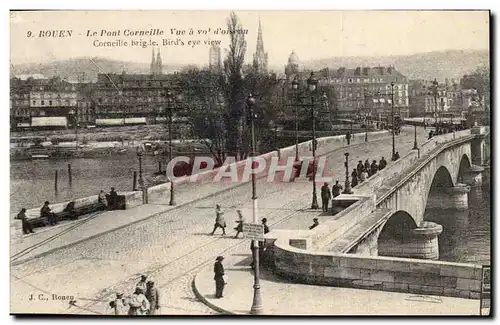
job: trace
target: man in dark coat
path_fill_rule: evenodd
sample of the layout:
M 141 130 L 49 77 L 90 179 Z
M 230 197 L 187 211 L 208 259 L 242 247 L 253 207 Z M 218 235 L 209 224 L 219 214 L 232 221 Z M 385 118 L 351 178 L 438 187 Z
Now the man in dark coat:
M 378 172 L 379 168 L 378 164 L 377 164 L 376 160 L 373 160 L 371 166 L 371 171 L 372 175 L 376 174 Z
M 348 131 L 346 134 L 345 138 L 346 138 L 348 146 L 349 144 L 350 146 L 351 135 L 352 134 Z
M 50 225 L 56 225 L 57 223 L 57 221 L 54 213 L 51 212 L 51 208 L 49 206 L 49 201 L 45 201 L 44 205 L 43 206 L 40 211 L 41 213 L 41 217 L 46 218 L 47 218 L 48 221 Z
M 145 295 L 150 304 L 150 308 L 148 314 L 151 315 L 155 315 L 156 311 L 160 308 L 159 302 L 160 300 L 158 289 L 154 286 L 154 282 L 152 281 L 148 281 L 146 285 L 147 287 Z
M 110 193 L 109 194 L 110 200 L 108 207 L 112 210 L 117 208 L 118 195 L 114 187 L 111 187 Z
M 32 226 L 28 219 L 26 215 L 26 209 L 24 208 L 22 208 L 20 212 L 17 214 L 16 219 L 18 219 L 22 221 L 22 229 L 24 234 L 34 233 Z
M 357 173 L 359 176 L 362 172 L 364 168 L 364 166 L 361 160 L 359 160 L 357 167 Z
M 387 163 L 384 157 L 382 157 L 379 163 L 379 170 L 380 170 L 384 169 L 387 165 Z
M 351 187 L 355 187 L 358 183 L 358 174 L 356 169 L 353 169 L 352 173 L 351 174 Z
M 327 212 L 328 210 L 329 202 L 331 198 L 331 193 L 329 188 L 328 183 L 325 182 L 321 189 L 322 204 L 322 208 L 324 212 Z
M 218 256 L 214 265 L 214 277 L 216 288 L 216 295 L 215 293 L 216 298 L 222 298 L 223 296 L 223 292 L 225 284 L 226 284 L 224 278 L 224 268 L 222 264 L 222 262 L 224 258 L 223 256 Z
M 340 185 L 338 180 L 336 180 L 335 186 L 334 184 L 332 188 L 332 192 L 333 198 L 334 198 L 340 195 L 341 193 L 341 191 L 343 187 Z

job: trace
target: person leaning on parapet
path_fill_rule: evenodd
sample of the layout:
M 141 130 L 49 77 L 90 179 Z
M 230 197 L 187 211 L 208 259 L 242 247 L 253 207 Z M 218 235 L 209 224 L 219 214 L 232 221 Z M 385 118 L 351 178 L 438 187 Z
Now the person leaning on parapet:
M 22 222 L 22 230 L 24 234 L 34 233 L 32 226 L 26 215 L 26 209 L 24 208 L 23 207 L 17 215 L 15 219 L 21 220 Z
M 368 173 L 368 177 L 370 177 L 372 175 L 371 172 L 371 166 L 369 160 L 370 159 L 366 159 L 364 164 L 364 168 L 367 172 Z
M 357 172 L 358 176 L 361 174 L 364 168 L 364 166 L 361 160 L 359 160 L 356 169 L 357 167 Z
M 116 299 L 110 302 L 109 305 L 110 307 L 114 309 L 115 316 L 116 315 L 125 315 L 127 314 L 126 307 L 127 303 L 125 299 L 123 298 L 123 294 L 121 293 L 116 293 Z
M 214 265 L 214 277 L 216 288 L 215 298 L 223 298 L 223 293 L 224 287 L 226 283 L 224 279 L 225 271 L 224 273 L 224 268 L 222 264 L 223 259 L 225 258 L 222 256 L 218 256 Z
M 101 190 L 98 195 L 98 202 L 102 204 L 106 207 L 108 206 L 108 202 L 107 201 L 106 196 L 103 190 Z
M 434 135 L 434 134 L 433 130 L 430 130 L 428 137 L 428 139 L 431 139 Z
M 147 281 L 146 283 L 147 277 L 146 275 L 141 275 L 141 280 L 136 284 L 136 288 L 140 288 L 144 291 L 142 292 L 146 292 L 147 286 Z
M 371 167 L 371 174 L 373 175 L 377 173 L 379 169 L 379 165 L 378 165 L 376 160 L 373 160 L 370 169 Z
M 351 187 L 354 187 L 358 185 L 358 174 L 356 169 L 353 169 L 352 173 L 351 174 Z
M 321 189 L 322 204 L 322 208 L 324 212 L 327 212 L 328 210 L 329 202 L 331 198 L 331 194 L 328 183 L 326 182 L 325 182 Z
M 343 187 L 340 185 L 338 180 L 336 180 L 336 182 L 332 187 L 332 192 L 333 198 L 334 198 L 340 195 Z
M 42 218 L 47 218 L 48 221 L 50 225 L 56 225 L 57 223 L 56 217 L 54 213 L 51 212 L 51 208 L 49 206 L 49 201 L 45 201 L 44 205 L 43 206 L 40 211 L 40 214 Z
M 117 202 L 118 200 L 118 196 L 117 192 L 116 192 L 114 187 L 111 187 L 111 189 L 109 195 L 109 200 L 108 207 L 111 209 L 116 209 Z
M 226 227 L 226 223 L 224 217 L 224 213 L 221 209 L 221 206 L 218 204 L 216 204 L 216 217 L 215 221 L 214 228 L 210 235 L 214 235 L 214 234 L 217 229 L 217 228 L 221 228 L 223 232 L 222 236 L 223 235 L 226 235 L 225 229 Z
M 387 162 L 384 157 L 382 157 L 379 163 L 379 170 L 385 169 L 384 168 L 387 166 Z

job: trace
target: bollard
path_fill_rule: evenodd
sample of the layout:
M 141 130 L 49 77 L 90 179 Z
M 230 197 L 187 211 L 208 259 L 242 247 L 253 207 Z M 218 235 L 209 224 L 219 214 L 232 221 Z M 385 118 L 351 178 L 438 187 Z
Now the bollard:
M 71 185 L 72 181 L 72 177 L 71 164 L 68 163 L 68 176 L 69 182 Z
M 136 191 L 137 189 L 137 173 L 135 170 L 133 173 L 133 191 Z
M 56 193 L 58 190 L 58 172 L 56 169 L 55 174 L 55 182 L 54 184 Z

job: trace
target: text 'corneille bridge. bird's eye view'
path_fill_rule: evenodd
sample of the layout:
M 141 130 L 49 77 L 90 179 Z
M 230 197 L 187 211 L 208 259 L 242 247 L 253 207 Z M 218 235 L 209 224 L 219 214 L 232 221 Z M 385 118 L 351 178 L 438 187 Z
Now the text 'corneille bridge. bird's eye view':
M 313 315 L 352 316 L 365 315 L 490 316 L 491 285 L 490 122 L 490 11 L 10 11 L 10 314 L 42 314 L 126 316 L 193 315 Z

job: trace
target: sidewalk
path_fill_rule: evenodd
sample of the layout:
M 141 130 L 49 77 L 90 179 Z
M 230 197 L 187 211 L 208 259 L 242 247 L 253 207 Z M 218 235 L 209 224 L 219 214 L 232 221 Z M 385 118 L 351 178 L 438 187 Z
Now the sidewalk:
M 271 271 L 263 270 L 260 277 L 261 295 L 265 315 L 340 315 L 344 316 L 379 315 L 424 315 L 429 316 L 436 315 L 479 315 L 479 300 L 391 292 L 298 284 L 291 283 L 274 275 Z M 245 244 L 246 252 L 235 252 L 226 256 L 223 262 L 228 283 L 224 290 L 224 298 L 215 299 L 215 284 L 213 278 L 213 264 L 198 273 L 193 281 L 193 289 L 197 297 L 204 303 L 213 309 L 224 314 L 249 314 L 253 299 L 253 273 L 249 266 L 251 262 L 251 256 Z

